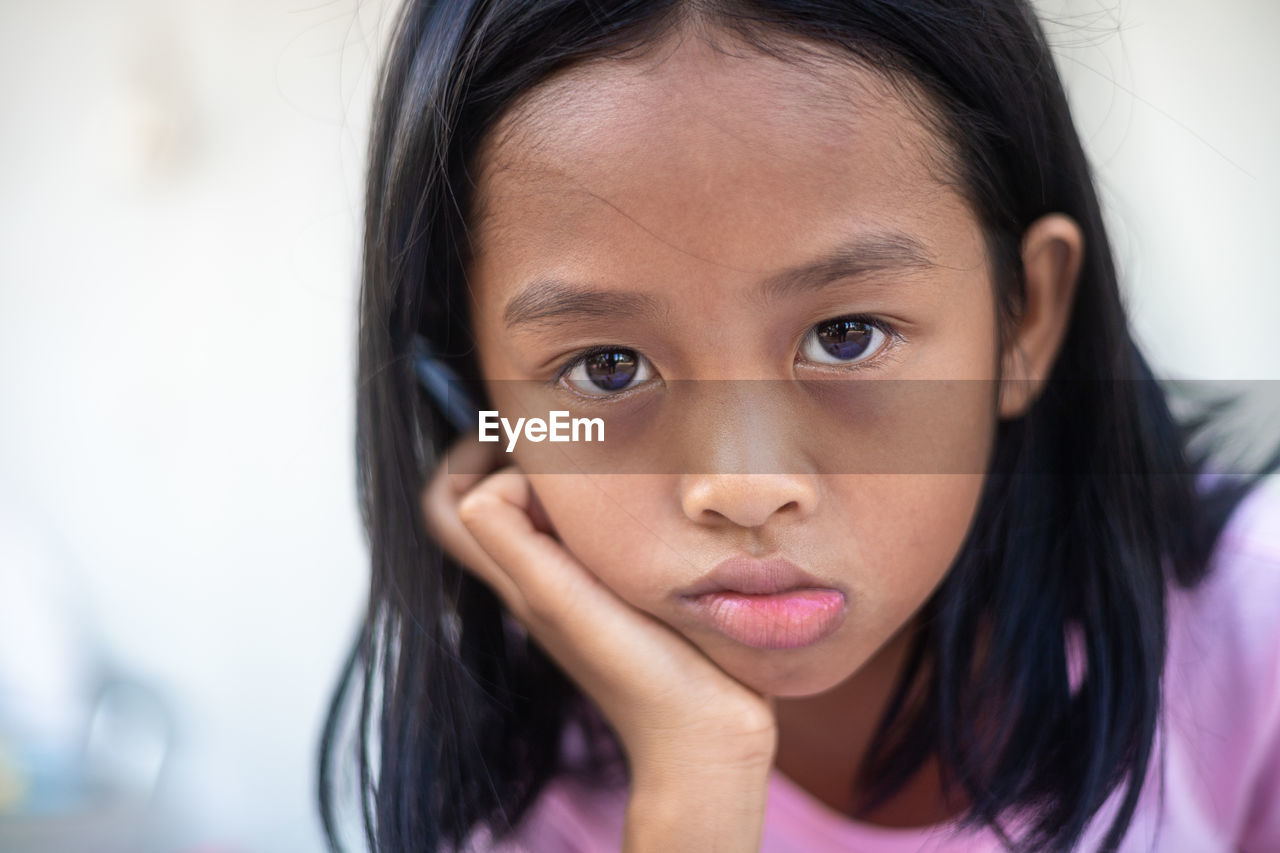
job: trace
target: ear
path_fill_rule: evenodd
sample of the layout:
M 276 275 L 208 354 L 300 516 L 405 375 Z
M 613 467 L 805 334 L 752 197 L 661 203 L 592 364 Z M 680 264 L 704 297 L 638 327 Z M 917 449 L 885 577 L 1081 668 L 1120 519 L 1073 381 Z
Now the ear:
M 1012 419 L 1023 415 L 1040 394 L 1058 354 L 1070 317 L 1084 250 L 1082 231 L 1072 218 L 1054 212 L 1036 220 L 1024 233 L 1021 252 L 1025 297 L 1022 314 L 1016 321 L 1017 327 L 1012 339 L 1001 356 L 1003 381 L 1000 389 L 999 414 L 1002 419 Z

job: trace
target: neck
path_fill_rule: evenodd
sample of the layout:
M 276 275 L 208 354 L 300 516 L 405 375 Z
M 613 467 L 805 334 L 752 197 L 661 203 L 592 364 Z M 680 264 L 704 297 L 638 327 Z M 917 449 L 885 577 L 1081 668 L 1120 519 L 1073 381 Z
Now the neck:
M 852 814 L 866 791 L 855 784 L 856 772 L 871 745 L 872 739 L 905 663 L 915 628 L 915 619 L 893 636 L 855 675 L 825 693 L 801 698 L 778 698 L 776 705 L 779 733 L 776 768 L 817 799 L 839 813 Z M 858 819 L 879 825 L 897 827 L 921 826 L 944 822 L 962 810 L 962 804 L 944 799 L 937 761 L 932 756 L 894 797 Z

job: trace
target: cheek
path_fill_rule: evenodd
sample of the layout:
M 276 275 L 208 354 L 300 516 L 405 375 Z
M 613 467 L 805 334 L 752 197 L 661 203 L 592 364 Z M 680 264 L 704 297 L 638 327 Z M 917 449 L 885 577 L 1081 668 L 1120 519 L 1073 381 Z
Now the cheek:
M 662 593 L 666 579 L 661 556 L 661 543 L 652 531 L 652 524 L 641 519 L 653 519 L 653 491 L 645 486 L 648 478 L 637 475 L 617 477 L 568 474 L 528 474 L 531 485 L 556 538 L 590 571 L 622 598 L 645 609 L 645 602 Z M 665 567 L 670 572 L 670 560 Z
M 867 509 L 852 514 L 856 540 L 864 545 L 868 571 L 862 577 L 865 595 L 889 621 L 904 617 L 924 602 L 945 576 L 967 534 L 975 513 L 984 478 L 982 474 L 919 474 L 890 476 L 859 500 Z

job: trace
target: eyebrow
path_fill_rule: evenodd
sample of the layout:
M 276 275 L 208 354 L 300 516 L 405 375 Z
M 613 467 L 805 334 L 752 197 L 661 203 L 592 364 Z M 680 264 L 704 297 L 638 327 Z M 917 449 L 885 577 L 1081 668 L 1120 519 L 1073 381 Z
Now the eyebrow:
M 836 281 L 864 276 L 870 273 L 906 269 L 928 269 L 936 264 L 925 246 L 915 238 L 902 232 L 880 232 L 862 236 L 837 248 L 816 261 L 777 273 L 762 282 L 760 293 L 767 302 L 777 302 L 820 289 Z M 653 297 L 642 293 L 599 290 L 574 286 L 554 277 L 537 278 L 510 300 L 504 311 L 504 321 L 508 329 L 526 325 L 560 326 L 582 320 L 605 318 L 630 321 L 659 319 L 666 311 L 665 305 Z

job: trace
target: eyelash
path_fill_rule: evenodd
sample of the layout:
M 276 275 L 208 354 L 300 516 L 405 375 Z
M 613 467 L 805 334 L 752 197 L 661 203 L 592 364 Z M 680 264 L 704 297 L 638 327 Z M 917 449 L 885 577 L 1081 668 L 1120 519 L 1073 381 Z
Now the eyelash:
M 878 318 L 861 314 L 833 316 L 818 322 L 806 329 L 802 342 L 816 329 L 826 324 L 838 321 L 850 321 L 864 324 L 880 331 L 885 335 L 886 342 L 872 358 L 864 362 L 856 362 L 843 366 L 823 363 L 822 367 L 850 372 L 865 369 L 882 360 L 895 342 L 905 340 L 893 326 Z M 643 357 L 638 351 L 616 345 L 601 345 L 588 348 L 575 354 L 559 368 L 548 384 L 553 387 L 568 387 L 563 384 L 564 378 L 577 366 L 594 356 L 600 354 L 621 351 L 635 352 Z M 581 395 L 593 399 L 614 399 L 626 395 L 631 389 L 625 389 L 615 394 Z

